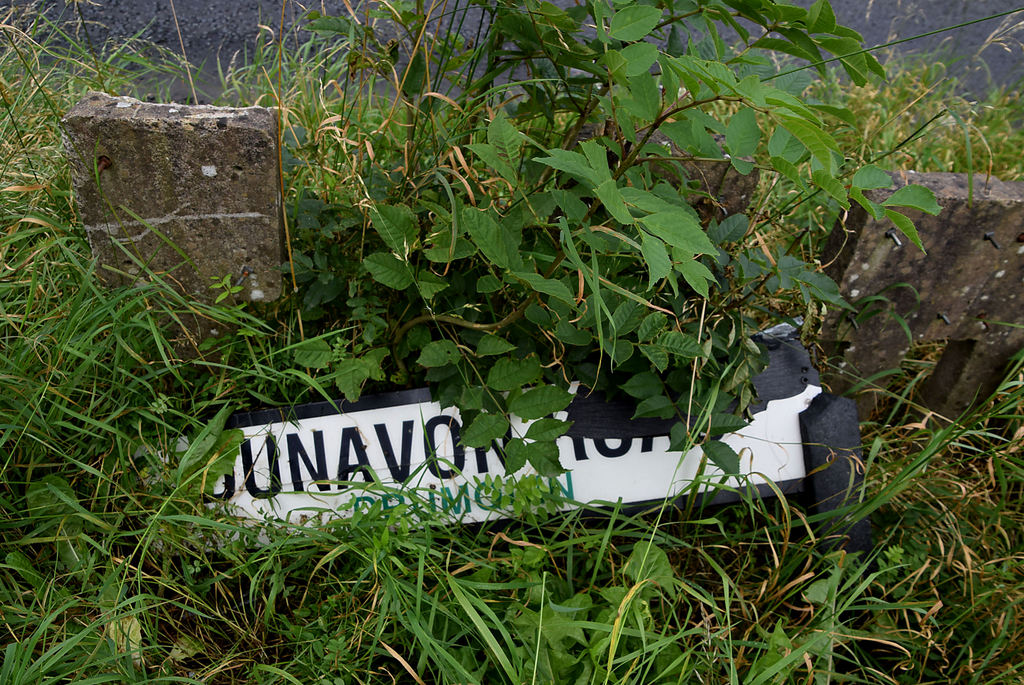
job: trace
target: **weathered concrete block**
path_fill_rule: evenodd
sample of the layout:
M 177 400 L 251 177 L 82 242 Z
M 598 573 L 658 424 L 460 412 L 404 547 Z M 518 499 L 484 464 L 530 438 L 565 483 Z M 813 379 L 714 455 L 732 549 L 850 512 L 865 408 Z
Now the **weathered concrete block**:
M 90 92 L 63 119 L 65 149 L 71 165 L 73 189 L 101 278 L 110 285 L 124 285 L 144 277 L 147 270 L 161 275 L 197 301 L 212 302 L 217 296 L 211 285 L 227 276 L 244 288 L 236 297 L 246 301 L 270 301 L 280 296 L 283 255 L 283 228 L 276 121 L 273 111 L 261 107 L 237 108 L 144 103 L 134 99 Z
M 880 203 L 898 188 L 911 183 L 931 188 L 943 209 L 937 217 L 910 213 L 928 254 L 922 253 L 891 226 L 889 221 L 876 221 L 858 207 L 831 234 L 823 256 L 827 274 L 839 283 L 844 298 L 861 307 L 859 328 L 854 328 L 849 318 L 833 319 L 825 335 L 840 342 L 842 372 L 831 379 L 834 385 L 845 385 L 898 366 L 913 342 L 947 340 L 951 342 L 922 392 L 928 406 L 950 417 L 964 411 L 978 395 L 984 397 L 994 390 L 1010 357 L 1024 346 L 1024 329 L 1007 324 L 1024 325 L 1024 183 L 1008 183 L 976 176 L 973 198 L 969 198 L 967 175 L 943 173 L 894 174 L 894 188 L 867 192 L 869 198 Z

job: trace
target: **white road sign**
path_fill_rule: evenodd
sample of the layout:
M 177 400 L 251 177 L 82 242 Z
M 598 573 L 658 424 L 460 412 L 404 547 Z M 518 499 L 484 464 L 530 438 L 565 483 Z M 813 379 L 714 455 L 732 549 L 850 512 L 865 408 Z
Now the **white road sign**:
M 243 415 L 236 424 L 246 436 L 238 451 L 234 471 L 219 482 L 214 494 L 248 516 L 296 521 L 349 514 L 354 508 L 379 504 L 385 508 L 414 502 L 459 521 L 474 522 L 507 517 L 511 505 L 493 486 L 494 479 L 525 478 L 535 474 L 527 467 L 508 477 L 496 449 L 473 449 L 460 444 L 461 421 L 457 409 L 442 409 L 425 390 L 399 392 L 367 399 L 341 413 L 322 404 L 292 409 L 294 419 L 262 422 L 271 412 Z M 627 435 L 597 438 L 571 432 L 557 440 L 563 474 L 553 481 L 568 503 L 646 503 L 680 495 L 699 477 L 698 488 L 705 489 L 723 479 L 723 474 L 695 447 L 685 454 L 670 451 L 668 435 Z M 721 438 L 740 455 L 741 475 L 724 481 L 735 486 L 797 480 L 806 476 L 799 415 L 822 390 L 817 384 L 807 383 L 799 394 L 769 401 L 748 426 Z M 524 436 L 528 424 L 513 419 L 512 435 Z

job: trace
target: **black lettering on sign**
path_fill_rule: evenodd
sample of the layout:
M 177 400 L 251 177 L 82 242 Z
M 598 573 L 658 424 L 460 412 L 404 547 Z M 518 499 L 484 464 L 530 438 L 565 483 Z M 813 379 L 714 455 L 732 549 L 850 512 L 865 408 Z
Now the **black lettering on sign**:
M 215 492 L 211 493 L 211 497 L 218 499 L 229 500 L 235 493 L 236 484 L 234 472 L 233 470 L 223 476 L 224 490 L 221 492 Z
M 586 452 L 586 447 L 584 438 L 574 436 L 571 438 L 576 461 L 588 460 L 589 458 Z
M 323 431 L 315 430 L 313 436 L 315 464 L 311 461 L 301 440 L 299 434 L 287 434 L 288 459 L 294 492 L 304 492 L 302 476 L 300 469 L 300 460 L 305 465 L 306 471 L 316 483 L 320 491 L 327 491 L 331 488 L 328 482 L 330 477 L 327 470 Z
M 428 469 L 435 476 L 439 478 L 450 478 L 456 475 L 454 471 L 442 467 L 437 456 L 437 447 L 438 443 L 435 439 L 434 433 L 438 427 L 443 426 L 448 427 L 449 437 L 453 446 L 453 463 L 456 470 L 461 472 L 465 464 L 465 449 L 461 443 L 460 434 L 461 426 L 453 417 L 442 415 L 430 419 L 425 426 L 424 440 Z
M 350 475 L 357 471 L 361 472 L 366 482 L 372 482 L 369 462 L 365 446 L 357 428 L 353 427 L 348 427 L 343 429 L 342 433 L 337 476 L 339 490 L 346 488 L 348 486 L 343 482 L 351 480 Z M 354 452 L 356 459 L 355 463 L 350 462 L 350 452 Z
M 620 457 L 628 452 L 632 445 L 632 438 L 620 438 L 620 444 L 616 447 L 610 447 L 605 439 L 594 439 L 594 443 L 598 453 L 607 458 L 615 458 Z
M 388 433 L 386 424 L 375 424 L 374 429 L 392 478 L 395 482 L 403 483 L 409 478 L 410 472 L 411 452 L 413 436 L 414 421 L 410 420 L 402 422 L 400 461 L 396 461 L 393 447 Z
M 255 481 L 255 460 L 253 456 L 250 440 L 245 440 L 241 446 L 242 465 L 245 478 L 245 488 L 253 498 L 262 499 L 272 498 L 281 492 L 282 486 L 277 446 L 272 436 L 267 435 L 265 444 L 270 472 L 269 484 L 267 489 L 259 488 Z
M 487 458 L 488 448 L 475 448 L 476 465 L 478 474 L 484 474 L 489 473 L 489 467 Z M 492 447 L 496 452 L 503 463 L 502 454 L 492 442 Z

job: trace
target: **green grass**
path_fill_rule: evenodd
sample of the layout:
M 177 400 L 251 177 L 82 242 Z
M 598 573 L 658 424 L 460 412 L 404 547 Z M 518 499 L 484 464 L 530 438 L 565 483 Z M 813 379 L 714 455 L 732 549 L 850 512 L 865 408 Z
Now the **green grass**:
M 131 51 L 93 53 L 78 47 L 59 49 L 44 25 L 29 37 L 2 25 L 0 141 L 0 548 L 1 682 L 530 683 L 1021 682 L 1024 678 L 1024 372 L 1019 362 L 994 397 L 953 425 L 914 409 L 914 388 L 931 363 L 928 355 L 909 360 L 877 413 L 862 424 L 867 489 L 858 511 L 874 513 L 876 553 L 865 558 L 815 545 L 812 522 L 797 502 L 748 498 L 722 509 L 544 518 L 545 494 L 534 493 L 534 509 L 508 528 L 411 527 L 401 509 L 363 513 L 316 528 L 252 527 L 202 503 L 188 484 L 173 484 L 159 458 L 225 403 L 240 408 L 313 400 L 328 392 L 293 363 L 290 348 L 303 335 L 290 304 L 249 312 L 191 302 L 160 282 L 111 291 L 96 285 L 86 237 L 75 215 L 56 122 L 87 88 L 130 91 L 130 68 L 153 65 Z M 883 86 L 856 88 L 814 83 L 819 98 L 851 108 L 860 125 L 844 134 L 874 144 L 860 156 L 899 147 L 884 163 L 894 168 L 978 172 L 1019 179 L 1020 101 L 1010 91 L 970 104 L 930 72 L 907 66 Z M 269 45 L 256 66 L 226 75 L 230 95 L 271 105 L 279 68 L 290 136 L 335 138 L 315 164 L 289 166 L 288 197 L 356 193 L 341 139 L 378 121 L 373 99 L 320 98 L 312 77 L 345 76 L 336 55 L 312 49 L 276 65 Z M 190 314 L 210 317 L 243 332 L 180 359 L 167 323 Z M 938 114 L 913 143 L 898 144 Z

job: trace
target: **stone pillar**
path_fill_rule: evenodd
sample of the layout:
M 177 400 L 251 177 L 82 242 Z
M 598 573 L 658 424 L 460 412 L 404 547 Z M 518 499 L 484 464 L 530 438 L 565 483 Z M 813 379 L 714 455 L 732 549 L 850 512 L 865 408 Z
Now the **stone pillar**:
M 912 343 L 949 340 L 939 364 L 922 390 L 922 399 L 933 409 L 952 419 L 969 407 L 976 397 L 987 397 L 1002 379 L 1007 360 L 1024 346 L 1024 210 L 1024 183 L 1006 183 L 976 174 L 973 195 L 969 192 L 966 174 L 908 172 L 894 175 L 894 187 L 864 193 L 879 204 L 897 189 L 910 183 L 931 188 L 943 210 L 936 216 L 910 213 L 928 254 L 922 253 L 886 220 L 875 220 L 858 206 L 832 231 L 823 256 L 827 274 L 839 284 L 843 296 L 860 310 L 859 316 L 832 319 L 825 336 L 838 342 L 840 371 L 830 379 L 833 385 L 846 386 L 899 365 Z M 874 403 L 861 401 L 862 416 Z M 850 319 L 859 321 L 856 329 Z
M 144 103 L 134 99 L 90 92 L 63 118 L 64 146 L 71 165 L 73 191 L 102 281 L 112 286 L 126 285 L 157 275 L 194 300 L 211 304 L 219 293 L 210 286 L 228 276 L 232 285 L 241 285 L 236 301 L 268 301 L 280 297 L 283 261 L 283 227 L 276 117 L 271 110 L 259 107 L 237 108 Z

